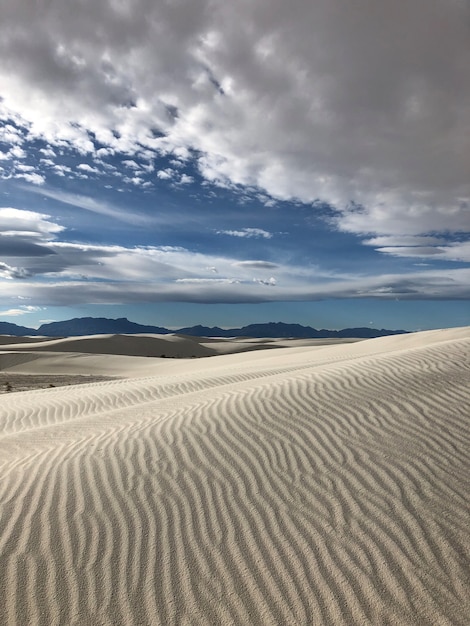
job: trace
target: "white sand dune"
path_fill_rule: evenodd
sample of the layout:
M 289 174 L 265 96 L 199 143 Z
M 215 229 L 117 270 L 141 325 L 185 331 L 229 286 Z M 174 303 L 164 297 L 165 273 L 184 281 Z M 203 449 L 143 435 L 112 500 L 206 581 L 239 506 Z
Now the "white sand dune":
M 133 356 L 142 348 L 136 339 L 130 356 L 90 353 L 102 349 L 99 338 L 87 343 L 88 355 L 69 349 L 61 354 L 58 345 L 78 347 L 78 338 L 53 344 L 49 352 L 30 346 L 5 345 L 0 362 L 12 371 L 63 365 L 63 372 L 88 367 L 88 372 L 126 376 L 126 379 L 1 395 L 0 399 L 0 625 L 313 625 L 469 625 L 470 609 L 470 327 L 382 338 L 341 345 L 282 348 L 185 360 Z
M 169 334 L 171 335 L 98 335 L 82 337 L 52 338 L 41 338 L 36 342 L 29 338 L 0 337 L 0 372 L 19 374 L 48 374 L 56 377 L 61 375 L 92 376 L 139 377 L 169 371 L 181 371 L 181 363 L 176 364 L 163 358 L 178 359 L 186 359 L 228 354 L 239 354 L 250 351 L 282 348 L 287 347 L 291 348 L 320 347 L 337 344 L 338 340 L 298 339 L 291 340 L 281 339 L 243 339 L 203 338 Z M 220 367 L 221 361 L 210 363 L 210 367 Z M 209 364 L 199 364 L 195 367 L 198 371 Z M 16 339 L 22 340 L 15 344 Z M 359 340 L 345 340 L 346 342 Z

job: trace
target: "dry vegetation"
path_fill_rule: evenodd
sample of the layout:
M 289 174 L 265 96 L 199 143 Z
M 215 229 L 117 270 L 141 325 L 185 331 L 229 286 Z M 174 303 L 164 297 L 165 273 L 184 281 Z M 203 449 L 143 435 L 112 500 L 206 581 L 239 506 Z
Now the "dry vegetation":
M 42 389 L 102 381 L 115 379 L 112 377 L 85 375 L 68 375 L 46 374 L 42 375 L 26 374 L 4 373 L 0 372 L 0 394 L 31 390 L 34 389 Z

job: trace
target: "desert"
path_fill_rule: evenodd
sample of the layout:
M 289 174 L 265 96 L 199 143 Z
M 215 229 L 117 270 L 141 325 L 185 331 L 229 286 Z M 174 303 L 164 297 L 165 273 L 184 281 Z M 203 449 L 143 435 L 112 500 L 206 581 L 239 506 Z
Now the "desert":
M 166 335 L 68 337 L 63 339 L 5 338 L 0 339 L 0 479 L 0 623 L 6 625 L 290 625 L 467 625 L 470 612 L 470 327 L 428 331 L 357 341 L 211 339 Z

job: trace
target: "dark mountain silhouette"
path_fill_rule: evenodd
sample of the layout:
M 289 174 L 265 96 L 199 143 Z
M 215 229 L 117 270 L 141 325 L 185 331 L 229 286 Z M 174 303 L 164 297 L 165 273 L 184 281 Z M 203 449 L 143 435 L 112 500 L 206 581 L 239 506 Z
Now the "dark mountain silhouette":
M 23 336 L 36 336 L 40 334 L 39 332 L 34 329 L 22 326 L 7 322 L 0 322 L 0 335 Z
M 402 330 L 373 329 L 368 327 L 337 330 L 318 329 L 298 324 L 288 324 L 280 322 L 248 325 L 240 328 L 224 329 L 217 327 L 208 327 L 200 325 L 173 330 L 162 327 L 134 323 L 125 318 L 114 319 L 85 317 L 44 324 L 37 330 L 6 322 L 0 322 L 0 334 L 18 336 L 42 336 L 55 337 L 82 336 L 98 334 L 137 334 L 141 333 L 164 334 L 174 333 L 199 337 L 209 337 L 298 338 L 369 338 L 406 333 L 408 331 Z
M 39 327 L 37 333 L 43 335 L 53 337 L 80 336 L 99 334 L 137 334 L 142 333 L 167 334 L 173 332 L 165 328 L 154 326 L 138 324 L 130 321 L 126 318 L 111 319 L 86 317 L 87 318 L 76 318 L 69 320 L 44 324 Z
M 196 326 L 183 328 L 173 331 L 162 327 L 137 324 L 125 318 L 116 319 L 98 318 L 78 318 L 70 320 L 45 324 L 40 327 L 36 334 L 55 337 L 62 336 L 79 336 L 95 334 L 128 334 L 147 333 L 166 334 L 173 333 L 201 337 L 234 337 L 234 336 L 279 338 L 344 338 L 349 337 L 370 338 L 407 332 L 402 330 L 393 330 L 365 328 L 344 329 L 339 331 L 322 329 L 318 330 L 314 328 L 297 324 L 286 324 L 281 322 L 249 325 L 240 328 L 224 329 L 217 327 Z
M 345 329 L 337 331 L 324 329 L 318 330 L 314 328 L 297 324 L 288 324 L 280 322 L 269 322 L 271 323 L 253 324 L 239 328 L 227 329 L 223 329 L 216 327 L 212 328 L 201 326 L 197 326 L 174 331 L 176 332 L 188 335 L 214 337 L 250 337 L 259 338 L 263 337 L 270 338 L 370 338 L 389 335 L 406 333 L 408 331 L 400 330 L 373 329 L 368 327 Z
M 195 326 L 182 328 L 177 331 L 173 332 L 184 335 L 188 335 L 200 337 L 221 337 L 234 336 L 231 334 L 227 335 L 227 330 L 222 329 L 218 327 L 208 327 L 200 325 Z

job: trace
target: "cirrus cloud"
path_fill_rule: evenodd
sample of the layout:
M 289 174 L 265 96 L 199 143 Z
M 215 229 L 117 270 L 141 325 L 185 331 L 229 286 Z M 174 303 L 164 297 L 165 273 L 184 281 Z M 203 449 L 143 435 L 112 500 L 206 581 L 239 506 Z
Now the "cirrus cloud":
M 239 230 L 222 230 L 216 231 L 217 234 L 221 234 L 235 237 L 244 238 L 263 238 L 268 239 L 272 238 L 273 234 L 263 229 L 257 228 L 243 228 Z

